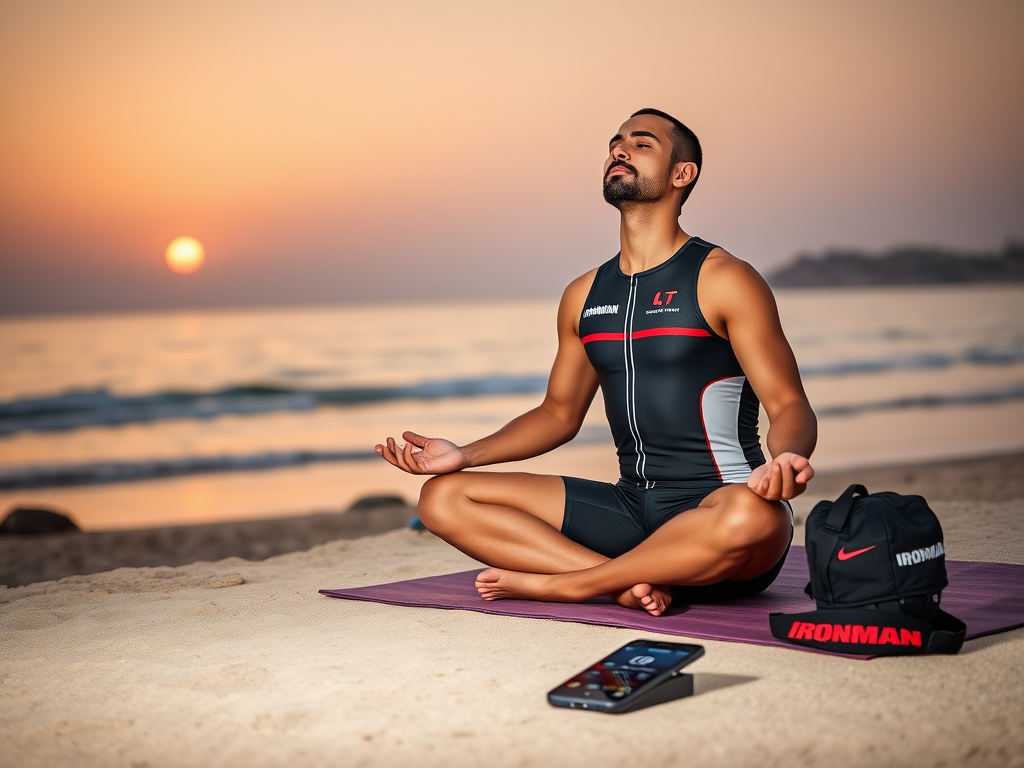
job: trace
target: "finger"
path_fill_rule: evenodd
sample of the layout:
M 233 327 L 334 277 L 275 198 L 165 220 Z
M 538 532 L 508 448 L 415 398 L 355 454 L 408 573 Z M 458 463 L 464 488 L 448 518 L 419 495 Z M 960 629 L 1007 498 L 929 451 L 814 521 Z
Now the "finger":
M 795 471 L 790 463 L 788 466 L 782 467 L 782 490 L 780 495 L 780 499 L 791 499 L 795 494 L 795 488 L 796 484 L 795 479 Z
M 797 482 L 805 485 L 814 477 L 814 471 L 809 462 L 808 462 L 805 467 L 801 469 L 796 478 Z
M 402 433 L 403 439 L 419 448 L 423 448 L 430 439 L 410 431 L 407 431 Z
M 417 473 L 422 473 L 423 470 L 416 458 L 414 451 L 414 447 L 411 442 L 407 442 L 403 448 L 403 457 L 412 472 Z
M 415 474 L 429 474 L 429 470 L 425 462 L 429 461 L 429 457 L 425 457 L 421 449 L 414 446 L 410 443 L 406 443 L 404 457 L 411 469 Z
M 752 486 L 752 490 L 758 495 L 763 498 L 767 498 L 770 480 L 770 476 L 767 474 L 762 474 L 760 478 L 755 485 Z
M 378 452 L 386 461 L 397 468 L 402 469 L 393 451 L 385 445 L 379 445 L 375 448 L 379 449 Z
M 809 460 L 805 457 L 798 454 L 789 453 L 780 455 L 776 460 L 792 468 L 794 475 L 794 480 L 795 484 L 802 484 L 806 485 L 815 474 Z M 803 491 L 796 491 L 797 494 Z
M 782 469 L 777 462 L 772 462 L 771 475 L 768 494 L 767 498 L 774 500 L 778 500 L 781 496 L 783 488 L 782 473 Z
M 394 439 L 389 437 L 387 441 L 389 449 L 394 456 L 398 467 L 409 473 L 414 473 L 414 471 L 408 464 L 405 459 L 402 449 L 399 447 Z

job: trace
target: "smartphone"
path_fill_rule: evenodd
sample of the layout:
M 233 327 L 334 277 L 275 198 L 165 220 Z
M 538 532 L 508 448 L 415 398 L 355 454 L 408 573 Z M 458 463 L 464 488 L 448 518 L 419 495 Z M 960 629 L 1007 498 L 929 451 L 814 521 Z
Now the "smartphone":
M 683 668 L 704 654 L 704 646 L 649 640 L 636 640 L 620 648 L 548 693 L 548 702 L 554 706 L 587 709 L 615 713 L 628 711 L 662 682 L 674 676 Z

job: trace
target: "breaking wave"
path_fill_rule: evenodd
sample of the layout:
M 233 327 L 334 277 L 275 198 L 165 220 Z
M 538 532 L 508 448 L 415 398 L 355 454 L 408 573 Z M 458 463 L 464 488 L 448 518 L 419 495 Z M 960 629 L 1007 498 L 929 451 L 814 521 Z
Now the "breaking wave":
M 0 491 L 7 491 L 128 482 L 159 479 L 201 474 L 265 470 L 321 463 L 381 460 L 373 449 L 324 451 L 302 450 L 239 455 L 193 456 L 160 459 L 29 466 L 0 471 Z M 604 425 L 583 428 L 572 442 L 580 444 L 610 441 L 610 433 Z
M 178 419 L 212 419 L 224 415 L 248 415 L 287 411 L 308 411 L 324 406 L 353 407 L 399 400 L 429 400 L 537 393 L 545 389 L 547 376 L 538 375 L 516 376 L 492 375 L 483 377 L 425 382 L 407 386 L 385 387 L 346 387 L 318 390 L 300 389 L 271 385 L 238 386 L 211 392 L 168 391 L 145 395 L 123 396 L 114 395 L 104 389 L 70 392 L 50 397 L 15 400 L 0 404 L 0 436 L 26 431 L 64 431 L 93 426 L 110 426 Z
M 115 395 L 104 389 L 68 392 L 52 396 L 0 402 L 0 437 L 28 431 L 57 432 L 95 426 L 113 426 L 181 419 L 205 420 L 225 415 L 250 415 L 289 411 L 309 411 L 322 407 L 356 407 L 400 400 L 435 400 L 449 398 L 469 398 L 543 393 L 548 377 L 542 374 L 514 375 L 493 374 L 479 377 L 429 381 L 403 386 L 360 386 L 312 389 L 273 384 L 240 385 L 207 392 L 171 390 L 142 395 Z M 924 353 L 845 361 L 801 366 L 801 375 L 806 378 L 831 377 L 948 368 L 960 365 L 989 366 L 1013 366 L 1024 362 L 1024 346 L 1013 345 L 1007 348 L 971 348 L 950 354 Z M 892 407 L 929 407 L 930 397 L 893 401 Z M 881 407 L 865 404 L 836 407 L 852 411 Z M 820 415 L 840 415 L 832 409 Z

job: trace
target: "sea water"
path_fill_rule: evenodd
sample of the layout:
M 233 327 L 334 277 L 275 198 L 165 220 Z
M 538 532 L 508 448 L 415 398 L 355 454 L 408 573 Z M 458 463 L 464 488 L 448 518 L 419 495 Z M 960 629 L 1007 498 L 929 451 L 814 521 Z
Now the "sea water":
M 367 493 L 394 493 L 412 501 L 423 478 L 408 476 L 383 463 L 372 445 L 408 430 L 464 442 L 489 433 L 540 401 L 555 348 L 556 299 L 409 305 L 404 303 L 296 309 L 234 310 L 0 320 L 0 512 L 17 503 L 44 503 L 68 510 L 85 529 L 137 527 L 340 509 Z M 1024 448 L 1024 286 L 957 287 L 781 290 L 776 295 L 786 333 L 794 349 L 809 398 L 819 417 L 820 439 L 813 463 L 822 470 L 992 453 Z M 616 462 L 599 395 L 577 440 L 545 457 L 507 467 L 615 480 Z

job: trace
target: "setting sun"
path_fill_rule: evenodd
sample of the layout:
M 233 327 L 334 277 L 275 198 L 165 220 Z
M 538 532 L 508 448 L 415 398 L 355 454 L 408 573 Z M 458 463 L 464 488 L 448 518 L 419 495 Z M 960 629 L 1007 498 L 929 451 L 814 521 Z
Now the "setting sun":
M 205 259 L 205 252 L 201 243 L 193 237 L 183 236 L 175 239 L 168 245 L 165 254 L 166 263 L 171 270 L 180 274 L 188 274 L 193 273 L 200 269 Z

